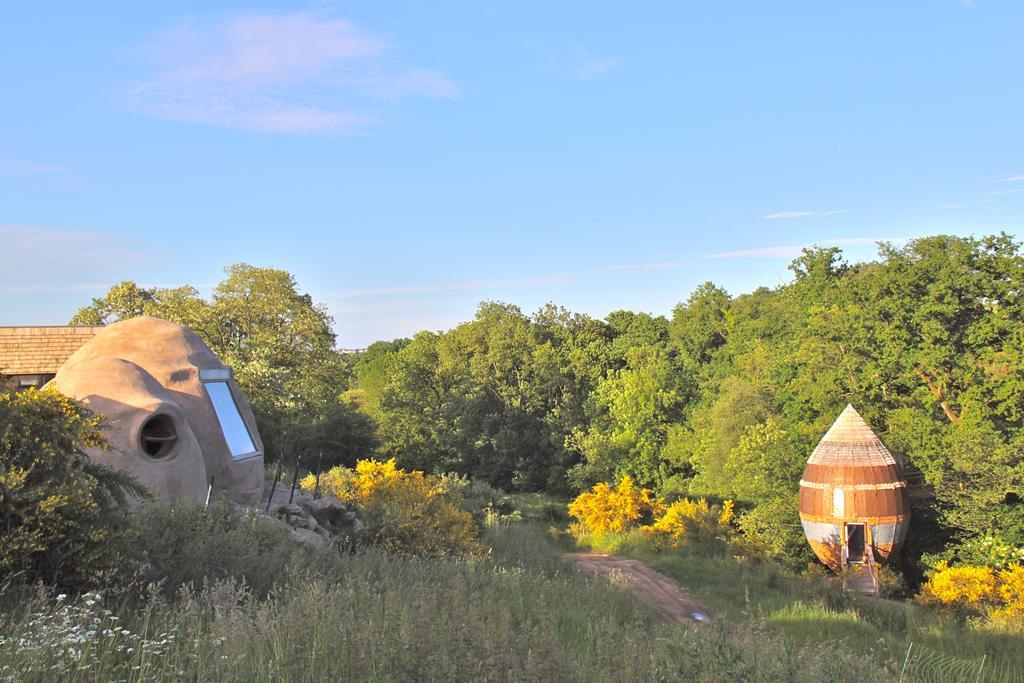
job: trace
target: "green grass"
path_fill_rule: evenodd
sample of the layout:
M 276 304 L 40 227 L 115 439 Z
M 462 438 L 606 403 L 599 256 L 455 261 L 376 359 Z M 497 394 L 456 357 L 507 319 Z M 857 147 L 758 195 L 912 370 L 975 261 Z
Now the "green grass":
M 517 511 L 521 512 L 524 521 L 553 524 L 564 524 L 568 522 L 567 505 L 566 499 L 543 493 L 516 493 L 508 495 Z
M 237 567 L 219 580 L 198 581 L 190 574 L 187 586 L 111 591 L 100 601 L 12 589 L 0 599 L 0 681 L 99 680 L 470 681 L 751 681 L 896 680 L 903 670 L 905 680 L 1007 680 L 1020 669 L 1002 656 L 952 658 L 955 646 L 974 654 L 993 644 L 966 630 L 954 631 L 934 620 L 913 621 L 903 606 L 879 601 L 860 603 L 834 591 L 815 596 L 809 584 L 764 565 L 738 565 L 731 560 L 678 552 L 651 554 L 637 534 L 605 539 L 621 552 L 639 555 L 718 609 L 719 617 L 712 626 L 668 622 L 621 587 L 586 577 L 561 558 L 563 538 L 552 539 L 543 520 L 551 501 L 536 499 L 535 522 L 494 526 L 485 531 L 490 554 L 476 558 L 421 558 L 368 549 L 352 552 L 339 548 L 295 549 L 276 539 L 265 552 L 288 555 L 272 587 L 247 585 Z M 237 524 L 212 524 L 234 547 L 266 531 L 243 519 Z M 160 516 L 166 526 L 193 529 L 196 521 L 187 514 Z M 953 634 L 966 642 L 939 649 Z M 188 537 L 171 529 L 167 539 Z M 1006 655 L 1009 642 L 992 651 Z
M 766 622 L 775 627 L 788 636 L 793 636 L 802 641 L 812 641 L 817 640 L 855 642 L 862 643 L 877 635 L 877 629 L 860 618 L 859 614 L 851 610 L 834 610 L 818 604 L 809 604 L 798 602 L 782 608 L 766 616 Z
M 0 680 L 278 680 L 482 681 L 833 680 L 852 672 L 861 677 L 895 672 L 896 662 L 868 662 L 819 657 L 817 648 L 793 646 L 748 624 L 705 626 L 669 623 L 623 590 L 582 576 L 563 561 L 539 524 L 491 528 L 487 538 L 493 549 L 489 557 L 470 559 L 425 559 L 368 550 L 352 554 L 328 549 L 307 553 L 303 566 L 291 567 L 279 586 L 263 599 L 244 586 L 222 581 L 166 599 L 162 593 L 114 604 L 37 595 L 0 618 Z
M 686 590 L 715 609 L 721 619 L 752 624 L 779 635 L 794 646 L 820 644 L 827 641 L 835 643 L 832 652 L 843 651 L 849 656 L 868 656 L 903 662 L 911 650 L 910 667 L 950 671 L 986 665 L 977 680 L 1024 680 L 1024 637 L 964 625 L 921 605 L 848 594 L 827 579 L 795 576 L 770 563 L 740 562 L 729 556 L 709 556 L 692 547 L 654 552 L 638 532 L 585 537 L 579 540 L 580 547 L 631 556 L 642 560 L 655 569 L 677 580 Z

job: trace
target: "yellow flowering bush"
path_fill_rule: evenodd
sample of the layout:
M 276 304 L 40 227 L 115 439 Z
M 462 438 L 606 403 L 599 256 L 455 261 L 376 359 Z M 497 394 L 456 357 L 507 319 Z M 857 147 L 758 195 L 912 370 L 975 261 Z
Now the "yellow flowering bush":
M 1014 564 L 1000 571 L 999 576 L 1000 581 L 999 592 L 1001 598 L 1004 603 L 1008 605 L 1015 605 L 1019 610 L 1024 610 L 1024 565 L 1018 564 Z
M 708 546 L 727 539 L 730 529 L 729 525 L 734 515 L 734 503 L 730 500 L 725 501 L 721 507 L 710 505 L 704 497 L 696 501 L 682 499 L 669 505 L 655 522 L 643 529 L 655 548 L 677 547 L 693 541 Z
M 724 527 L 728 527 L 732 521 L 735 514 L 734 501 L 730 500 L 726 500 L 723 504 L 718 519 L 719 524 Z
M 458 496 L 443 484 L 442 479 L 416 471 L 408 472 L 397 467 L 395 461 L 358 460 L 354 470 L 342 467 L 335 467 L 321 475 L 321 489 L 356 508 L 366 528 L 370 541 L 387 549 L 425 555 L 477 552 L 483 548 L 478 539 L 479 530 L 470 513 L 460 510 Z M 301 488 L 312 492 L 316 483 L 315 476 L 309 475 L 302 480 Z
M 1002 604 L 993 614 L 993 619 L 1008 626 L 1013 626 L 1015 630 L 1024 630 L 1024 565 L 1018 564 L 1013 564 L 999 572 L 999 597 Z
M 969 565 L 951 566 L 944 561 L 936 566 L 935 571 L 922 589 L 920 599 L 927 604 L 934 604 L 953 609 L 964 615 L 988 615 L 993 623 L 1016 630 L 1024 630 L 1024 566 L 1016 563 L 998 571 L 990 567 Z
M 953 567 L 943 562 L 938 564 L 935 572 L 923 588 L 922 593 L 923 599 L 934 603 L 967 607 L 992 601 L 997 596 L 997 574 L 991 567 L 965 565 Z
M 570 525 L 570 530 L 576 537 L 588 533 L 621 532 L 641 521 L 646 517 L 655 517 L 664 509 L 661 503 L 649 489 L 636 486 L 632 478 L 626 475 L 617 486 L 606 483 L 597 483 L 591 491 L 582 493 L 569 504 L 568 513 L 579 522 Z

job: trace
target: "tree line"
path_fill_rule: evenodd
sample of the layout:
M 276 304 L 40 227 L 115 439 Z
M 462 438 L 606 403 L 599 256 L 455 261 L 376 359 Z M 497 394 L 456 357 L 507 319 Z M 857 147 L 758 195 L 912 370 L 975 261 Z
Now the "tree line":
M 627 475 L 664 495 L 735 499 L 739 529 L 772 554 L 797 562 L 809 559 L 797 516 L 798 483 L 806 458 L 844 406 L 852 402 L 887 444 L 934 488 L 934 500 L 915 511 L 907 557 L 941 553 L 980 563 L 999 548 L 1024 546 L 1024 299 L 1024 262 L 1019 241 L 1004 234 L 981 238 L 938 236 L 913 240 L 901 247 L 881 242 L 876 260 L 849 264 L 837 248 L 809 248 L 791 264 L 790 283 L 735 296 L 709 282 L 700 286 L 667 317 L 617 310 L 601 320 L 549 304 L 529 316 L 513 304 L 482 302 L 474 318 L 446 332 L 421 332 L 411 338 L 377 342 L 355 358 L 336 352 L 331 318 L 282 271 L 235 264 L 208 301 L 191 288 L 147 289 L 123 282 L 75 314 L 75 323 L 98 324 L 147 313 L 192 327 L 235 372 L 254 407 L 271 456 L 322 453 L 322 466 L 353 463 L 357 457 L 395 458 L 403 468 L 465 474 L 504 489 L 565 494 Z

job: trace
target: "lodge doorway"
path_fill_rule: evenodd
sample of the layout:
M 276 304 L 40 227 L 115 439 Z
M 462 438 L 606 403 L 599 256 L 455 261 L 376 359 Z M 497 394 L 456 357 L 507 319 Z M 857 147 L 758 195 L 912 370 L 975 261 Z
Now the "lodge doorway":
M 866 542 L 865 533 L 865 525 L 862 523 L 848 523 L 845 525 L 847 558 L 849 563 L 863 563 L 865 560 Z

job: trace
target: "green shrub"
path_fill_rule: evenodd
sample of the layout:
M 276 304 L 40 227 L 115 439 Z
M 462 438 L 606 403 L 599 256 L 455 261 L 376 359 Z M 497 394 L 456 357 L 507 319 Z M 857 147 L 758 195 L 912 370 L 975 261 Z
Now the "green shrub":
M 374 421 L 359 409 L 354 401 L 342 400 L 337 403 L 327 406 L 321 418 L 309 425 L 293 430 L 290 440 L 295 453 L 303 454 L 303 464 L 307 469 L 325 471 L 337 466 L 353 467 L 359 458 L 376 451 L 377 443 Z
M 84 453 L 87 447 L 104 447 L 100 418 L 55 390 L 0 394 L 0 580 L 44 583 L 75 590 L 107 582 L 124 566 L 123 551 L 131 531 L 128 523 L 127 496 L 144 494 L 144 490 L 126 473 L 97 464 Z
M 741 532 L 735 543 L 737 552 L 755 558 L 777 561 L 792 571 L 800 571 L 815 559 L 805 538 L 799 519 L 795 500 L 784 499 L 763 502 L 752 508 L 741 512 L 737 517 L 736 524 Z
M 551 524 L 558 524 L 567 525 L 570 520 L 567 509 L 567 501 L 562 498 L 555 497 L 542 493 L 516 493 L 509 496 L 515 510 L 521 514 L 523 520 L 542 523 L 546 525 Z
M 152 505 L 140 510 L 136 518 L 138 535 L 136 555 L 141 559 L 137 578 L 144 583 L 158 584 L 165 595 L 174 595 L 183 585 L 199 590 L 203 585 L 226 579 L 243 582 L 258 595 L 266 595 L 284 576 L 298 546 L 285 525 L 255 513 L 241 512 L 224 501 L 209 508 L 193 505 L 176 506 Z
M 537 519 L 546 522 L 563 522 L 567 520 L 567 513 L 565 504 L 550 501 L 539 504 L 536 514 Z
M 484 481 L 471 479 L 467 476 L 454 473 L 447 473 L 439 477 L 443 487 L 448 494 L 461 501 L 459 507 L 472 515 L 475 522 L 481 526 L 499 526 L 522 520 L 522 515 L 516 508 L 513 498 Z
M 906 580 L 900 572 L 888 566 L 879 566 L 878 576 L 879 586 L 880 596 L 891 599 L 903 599 L 909 597 L 910 593 Z

